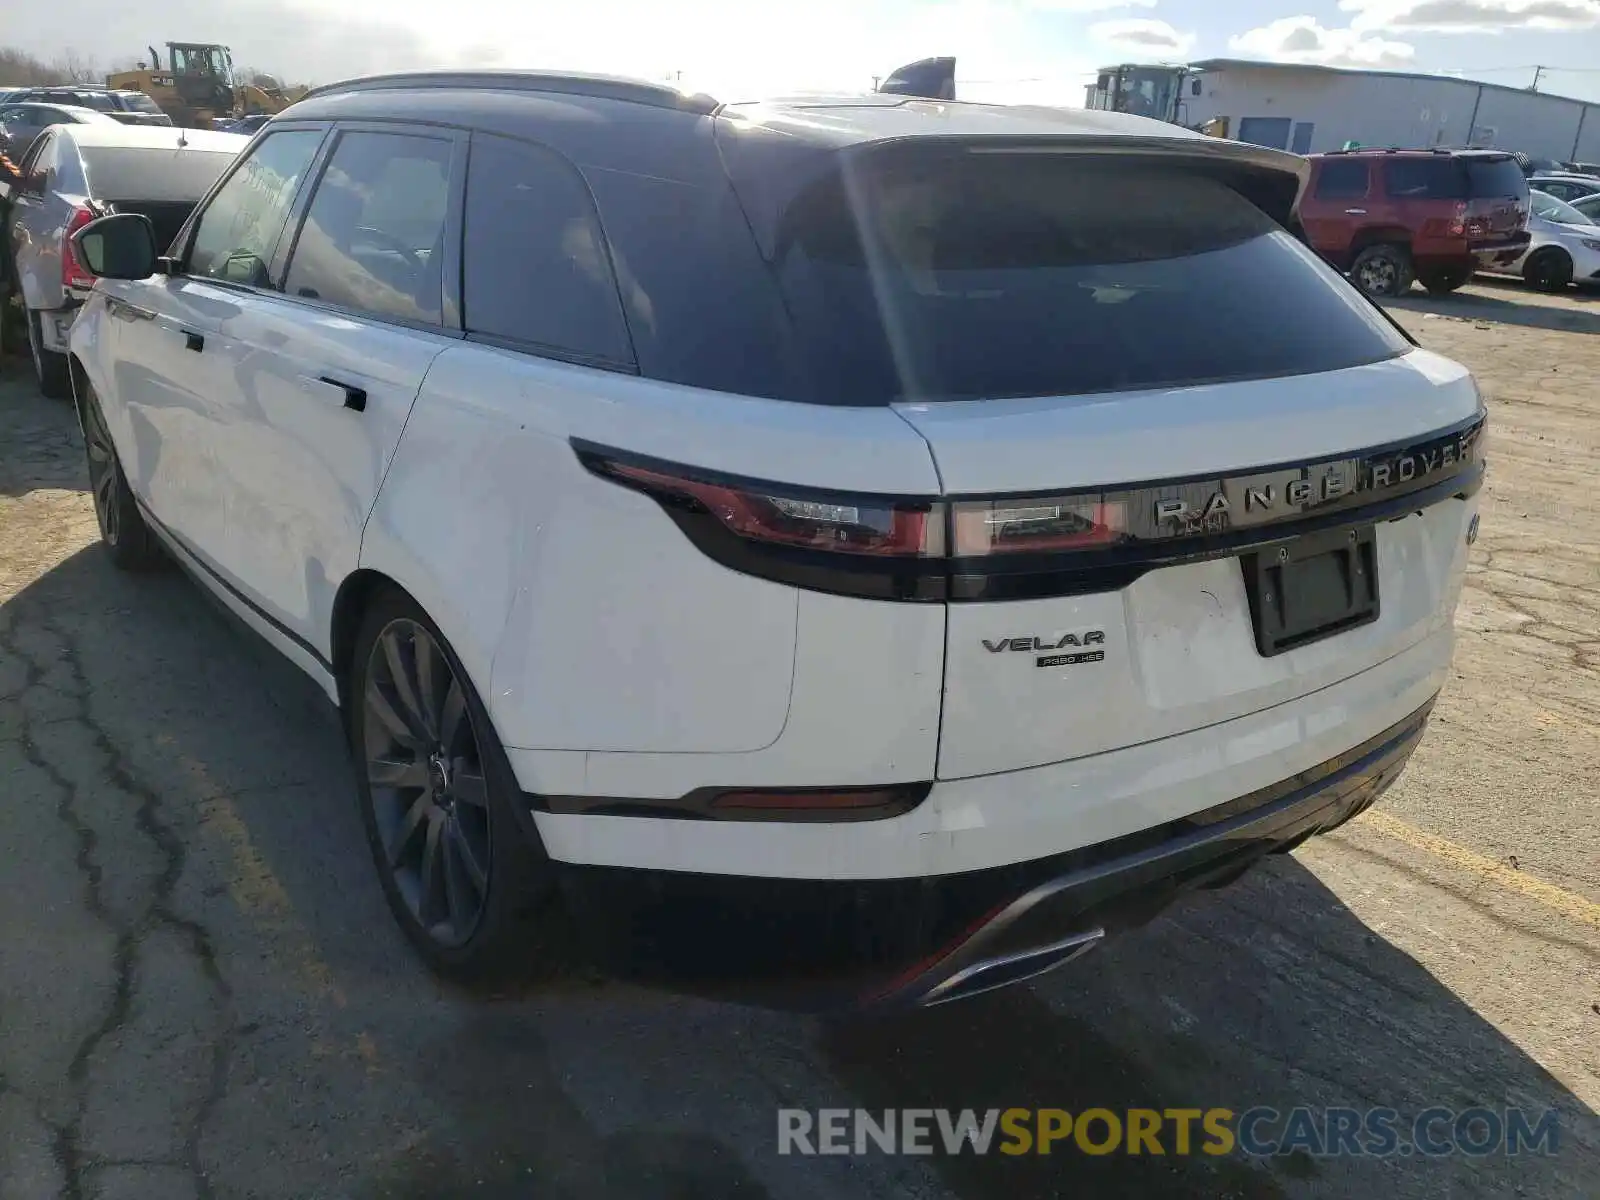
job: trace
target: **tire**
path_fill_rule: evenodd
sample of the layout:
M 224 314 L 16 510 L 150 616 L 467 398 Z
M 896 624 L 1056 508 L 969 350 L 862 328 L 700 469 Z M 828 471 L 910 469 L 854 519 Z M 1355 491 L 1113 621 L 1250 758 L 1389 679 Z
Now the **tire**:
M 349 726 L 361 813 L 375 866 L 392 915 L 432 971 L 454 982 L 482 986 L 526 975 L 531 964 L 556 941 L 559 916 L 553 870 L 541 844 L 512 809 L 522 794 L 481 701 L 449 643 L 415 602 L 394 587 L 376 592 L 363 617 L 355 645 L 348 688 Z
M 1466 284 L 1472 276 L 1472 267 L 1463 265 L 1451 265 L 1418 272 L 1418 279 L 1429 293 L 1435 295 L 1446 295 L 1454 292 Z
M 1555 293 L 1564 291 L 1572 281 L 1574 270 L 1572 258 L 1564 251 L 1555 247 L 1545 247 L 1535 252 L 1524 265 L 1522 273 L 1524 279 L 1528 284 L 1541 291 Z
M 1367 295 L 1375 297 L 1400 297 L 1408 291 L 1414 278 L 1414 272 L 1409 250 L 1400 244 L 1380 243 L 1366 248 L 1358 254 L 1351 266 L 1350 277 Z
M 164 564 L 166 560 L 163 548 L 144 520 L 129 488 L 94 389 L 85 380 L 80 412 L 91 491 L 102 542 L 114 566 L 124 571 L 145 571 Z
M 68 355 L 45 349 L 42 340 L 42 314 L 30 310 L 27 315 L 27 325 L 29 344 L 38 386 L 43 396 L 53 399 L 71 399 L 73 395 Z

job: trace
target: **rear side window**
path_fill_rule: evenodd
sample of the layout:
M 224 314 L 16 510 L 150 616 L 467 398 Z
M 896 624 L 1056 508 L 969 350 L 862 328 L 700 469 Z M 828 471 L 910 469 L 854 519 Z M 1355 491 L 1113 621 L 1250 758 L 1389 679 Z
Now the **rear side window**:
M 318 183 L 292 252 L 284 287 L 287 294 L 329 303 L 367 314 L 435 324 L 441 322 L 444 231 L 449 203 L 452 140 L 408 134 L 352 132 L 342 135 Z
M 956 152 L 882 149 L 849 168 L 849 187 L 837 175 L 802 192 L 779 224 L 775 266 L 816 398 L 834 403 L 861 404 L 1096 393 L 1329 371 L 1384 359 L 1408 349 L 1408 343 L 1375 309 L 1275 222 L 1229 187 L 1202 174 L 1048 154 Z
M 463 324 L 469 332 L 505 340 L 561 358 L 599 365 L 631 365 L 632 355 L 608 248 L 586 187 L 577 171 L 554 153 L 522 142 L 492 135 L 472 135 L 465 202 L 463 263 Z
M 1385 161 L 1383 165 L 1387 194 L 1394 199 L 1437 199 L 1454 200 L 1466 198 L 1467 177 L 1462 163 L 1447 157 L 1433 158 L 1403 158 Z
M 1324 159 L 1321 165 L 1314 190 L 1314 196 L 1318 199 L 1351 199 L 1366 197 L 1368 190 L 1369 163 L 1362 159 L 1348 160 Z
M 161 113 L 160 109 L 152 99 L 143 93 L 135 92 L 123 93 L 119 98 L 125 111 L 153 113 Z
M 258 287 L 270 286 L 269 265 L 302 176 L 309 167 L 323 136 L 320 131 L 302 130 L 276 133 L 263 140 L 213 197 L 201 215 L 189 252 L 187 269 L 191 274 Z
M 24 160 L 21 171 L 23 177 L 22 190 L 28 193 L 42 195 L 46 192 L 57 161 L 56 137 L 44 132 L 37 140 L 30 153 Z

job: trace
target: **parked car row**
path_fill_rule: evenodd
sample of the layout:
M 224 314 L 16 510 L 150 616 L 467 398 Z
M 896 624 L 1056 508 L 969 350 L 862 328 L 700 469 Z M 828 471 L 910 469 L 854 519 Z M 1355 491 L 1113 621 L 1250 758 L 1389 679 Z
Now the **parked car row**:
M 1417 281 L 1435 295 L 1455 291 L 1478 271 L 1517 275 L 1541 290 L 1559 291 L 1573 284 L 1600 284 L 1600 239 L 1593 219 L 1600 216 L 1600 177 L 1565 171 L 1526 172 L 1515 154 L 1484 150 L 1363 150 L 1310 155 L 1311 173 L 1298 211 L 1306 241 L 1372 297 L 1402 296 Z
M 1311 177 L 1300 204 L 1300 219 L 1310 245 L 1333 265 L 1347 272 L 1369 296 L 1402 296 L 1416 280 L 1432 293 L 1445 294 L 1465 285 L 1484 256 L 1524 251 L 1529 243 L 1530 185 L 1512 154 L 1485 150 L 1424 151 L 1358 150 L 1311 155 Z
M 103 113 L 122 124 L 133 125 L 172 126 L 173 122 L 149 96 L 137 91 L 85 86 L 26 88 L 5 99 L 4 103 L 34 103 L 92 109 Z
M 64 121 L 43 128 L 15 163 L 15 176 L 0 184 L 4 197 L 4 263 L 0 265 L 0 321 L 22 326 L 40 388 L 47 396 L 67 398 L 72 394 L 67 365 L 67 339 L 76 313 L 96 282 L 72 248 L 71 235 L 97 217 L 115 213 L 139 212 L 149 219 L 154 237 L 163 248 L 174 239 L 195 205 L 249 140 L 243 136 L 154 126 L 125 126 L 86 109 L 91 119 Z

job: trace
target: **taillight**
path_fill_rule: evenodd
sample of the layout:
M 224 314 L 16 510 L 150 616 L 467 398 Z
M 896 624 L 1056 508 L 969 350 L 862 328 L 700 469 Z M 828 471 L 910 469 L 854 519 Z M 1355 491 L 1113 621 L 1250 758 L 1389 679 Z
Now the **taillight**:
M 653 497 L 701 550 L 733 570 L 815 590 L 882 599 L 938 601 L 945 599 L 946 511 L 940 502 L 915 498 L 890 498 L 821 491 L 738 479 L 645 460 L 575 443 L 581 461 L 591 472 Z
M 1455 212 L 1449 227 L 1449 234 L 1453 237 L 1465 236 L 1467 231 L 1465 216 L 1468 207 L 1465 202 L 1458 202 L 1455 207 Z
M 1477 489 L 1482 477 L 1482 417 L 1417 442 L 1398 455 L 1389 447 L 1307 463 L 1220 475 L 1020 496 L 912 497 L 836 492 L 742 478 L 656 460 L 574 439 L 572 445 L 581 463 L 593 474 L 651 497 L 704 554 L 734 571 L 811 590 L 877 599 L 937 602 L 997 601 L 1115 591 L 1155 568 L 1240 553 L 1359 520 L 1371 523 Z M 811 805 L 855 802 L 812 798 Z
M 1125 501 L 1107 501 L 1098 497 L 1075 497 L 1056 500 L 1006 500 L 958 501 L 952 505 L 953 553 L 957 558 L 1000 554 L 1092 549 L 1113 546 L 1127 537 L 1127 507 Z
M 61 256 L 63 286 L 86 289 L 92 288 L 96 277 L 84 267 L 77 258 L 72 240 L 74 233 L 95 219 L 94 213 L 82 206 L 75 208 L 63 234 Z
M 933 504 L 910 507 L 853 497 L 824 497 L 800 494 L 782 494 L 759 484 L 759 489 L 688 477 L 630 463 L 603 460 L 598 464 L 602 472 L 654 493 L 698 505 L 738 536 L 777 545 L 810 548 L 836 553 L 887 556 L 937 557 L 943 553 L 943 521 Z

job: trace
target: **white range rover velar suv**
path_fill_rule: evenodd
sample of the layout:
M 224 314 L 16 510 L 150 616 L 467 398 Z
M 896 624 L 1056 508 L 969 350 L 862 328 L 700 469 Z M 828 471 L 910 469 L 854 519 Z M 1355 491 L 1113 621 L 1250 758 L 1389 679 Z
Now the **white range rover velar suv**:
M 390 76 L 325 87 L 272 120 L 162 254 L 138 215 L 106 216 L 76 233 L 78 258 L 100 278 L 71 335 L 73 377 L 103 539 L 118 566 L 175 559 L 341 706 L 377 872 L 399 923 L 436 971 L 479 979 L 529 959 L 564 922 L 617 969 L 763 1003 L 828 1006 L 936 1004 L 1029 977 L 1364 810 L 1395 779 L 1417 742 L 1451 659 L 1452 625 L 1484 469 L 1484 408 L 1468 371 L 1419 347 L 1295 236 L 1303 159 L 1119 114 L 1001 108 L 879 95 L 732 105 L 602 77 L 463 73 Z

